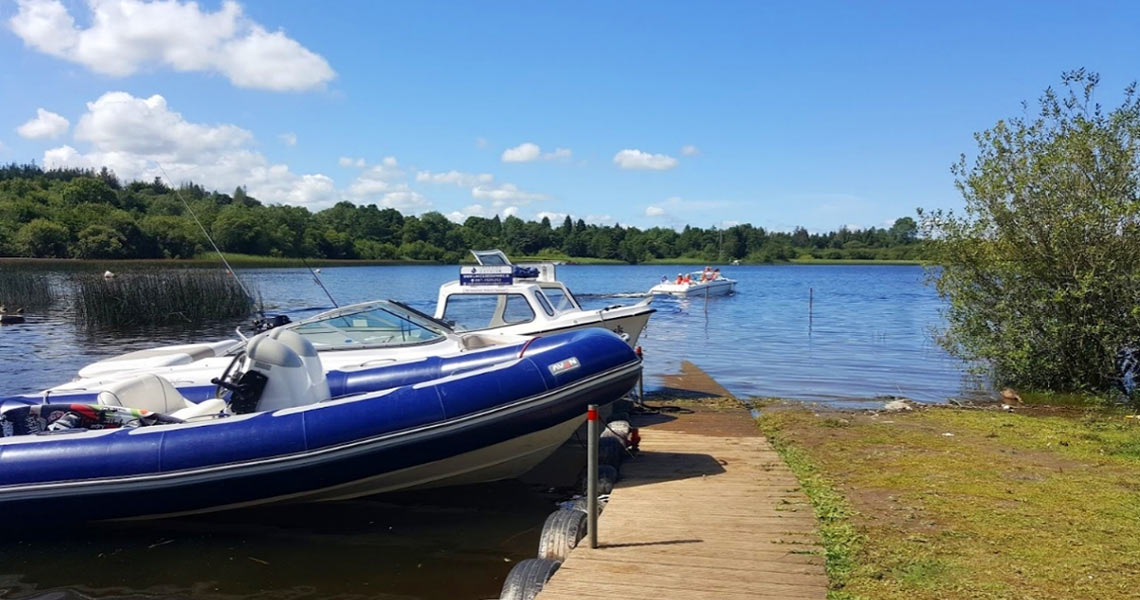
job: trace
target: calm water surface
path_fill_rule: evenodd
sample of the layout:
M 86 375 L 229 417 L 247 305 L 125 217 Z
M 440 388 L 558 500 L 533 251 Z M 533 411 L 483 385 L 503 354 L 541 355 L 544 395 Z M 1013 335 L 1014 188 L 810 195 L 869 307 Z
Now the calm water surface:
M 50 590 L 73 590 L 96 596 L 135 594 L 205 598 L 493 598 L 512 563 L 535 554 L 540 525 L 557 497 L 534 485 L 508 482 L 453 491 L 412 493 L 338 504 L 261 509 L 161 522 L 91 526 L 72 531 L 0 541 L 0 598 L 20 598 Z M 977 393 L 977 386 L 964 377 L 962 364 L 946 355 L 932 340 L 941 304 L 918 266 L 750 266 L 724 269 L 739 282 L 736 295 L 726 297 L 654 300 L 657 311 L 642 338 L 648 388 L 660 387 L 663 375 L 676 372 L 682 360 L 691 360 L 738 396 L 767 396 L 859 406 L 874 404 L 877 397 L 902 396 L 929 403 Z M 79 367 L 101 358 L 155 345 L 228 337 L 238 322 L 223 322 L 191 330 L 176 324 L 147 331 L 79 332 L 69 323 L 66 305 L 31 317 L 26 325 L 0 327 L 0 395 L 35 391 L 72 378 Z M 431 313 L 440 284 L 456 278 L 455 266 L 325 267 L 321 278 L 340 304 L 383 298 L 399 299 Z M 665 275 L 676 276 L 677 266 L 563 266 L 558 273 L 588 308 L 630 302 Z M 241 269 L 241 278 L 259 290 L 269 307 L 298 319 L 332 306 L 305 269 Z M 815 299 L 809 319 L 809 289 Z
M 659 384 L 661 375 L 677 371 L 681 360 L 691 360 L 737 395 L 780 397 L 811 401 L 846 401 L 899 395 L 925 402 L 937 402 L 970 393 L 973 386 L 963 378 L 962 364 L 946 355 L 933 341 L 932 330 L 939 325 L 941 300 L 924 282 L 923 268 L 906 266 L 745 266 L 725 270 L 739 282 L 735 296 L 686 299 L 658 298 L 653 303 L 657 309 L 643 338 L 649 387 Z M 149 346 L 231 336 L 235 321 L 189 330 L 176 324 L 155 330 L 93 333 L 75 331 L 61 308 L 30 320 L 27 325 L 0 328 L 0 360 L 7 366 L 0 376 L 1 393 L 32 392 L 72 378 L 79 367 L 98 359 Z M 320 276 L 340 304 L 383 298 L 399 299 L 431 313 L 440 284 L 456 278 L 455 266 L 327 267 Z M 644 266 L 563 266 L 558 274 L 589 308 L 637 300 L 623 296 L 643 292 L 678 267 Z M 260 291 L 269 307 L 298 319 L 332 306 L 304 269 L 240 270 L 242 278 Z M 809 320 L 809 289 L 815 298 Z

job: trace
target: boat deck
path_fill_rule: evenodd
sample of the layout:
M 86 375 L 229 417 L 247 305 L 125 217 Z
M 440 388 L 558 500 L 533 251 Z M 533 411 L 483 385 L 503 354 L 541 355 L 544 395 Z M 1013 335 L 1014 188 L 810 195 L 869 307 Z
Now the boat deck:
M 826 598 L 827 583 L 822 552 L 811 507 L 792 473 L 742 409 L 697 410 L 692 414 L 661 416 L 635 424 L 642 428 L 641 455 L 623 464 L 622 477 L 599 521 L 599 549 L 590 549 L 585 539 L 538 595 L 539 600 L 560 600 L 606 598 L 669 600 L 682 599 L 755 600 L 765 598 Z

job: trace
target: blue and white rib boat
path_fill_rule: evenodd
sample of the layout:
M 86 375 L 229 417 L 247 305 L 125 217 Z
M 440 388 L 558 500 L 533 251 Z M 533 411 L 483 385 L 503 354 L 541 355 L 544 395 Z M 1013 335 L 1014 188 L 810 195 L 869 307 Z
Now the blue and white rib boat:
M 338 500 L 397 490 L 498 480 L 521 475 L 548 456 L 578 429 L 588 404 L 608 405 L 633 387 L 642 369 L 639 359 L 623 339 L 604 329 L 590 329 L 516 341 L 481 342 L 447 355 L 425 355 L 408 361 L 370 365 L 355 358 L 330 369 L 321 362 L 334 354 L 320 351 L 302 328 L 269 330 L 224 355 L 229 364 L 205 394 L 199 382 L 179 388 L 177 369 L 193 372 L 200 360 L 166 367 L 175 374 L 133 369 L 104 383 L 63 386 L 44 393 L 0 400 L 0 427 L 0 511 L 6 523 L 162 517 L 278 502 Z M 311 332 L 333 338 L 346 332 L 321 326 Z M 359 339 L 369 324 L 348 319 Z

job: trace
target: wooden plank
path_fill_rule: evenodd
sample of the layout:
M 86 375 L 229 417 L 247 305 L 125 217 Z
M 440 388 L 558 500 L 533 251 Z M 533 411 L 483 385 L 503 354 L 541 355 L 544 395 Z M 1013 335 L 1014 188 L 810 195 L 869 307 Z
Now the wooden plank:
M 599 521 L 599 549 L 577 548 L 539 595 L 539 600 L 611 598 L 665 600 L 753 600 L 763 598 L 825 599 L 828 583 L 815 518 L 798 482 L 763 437 L 711 435 L 683 430 L 649 428 L 642 433 L 643 453 L 623 466 L 622 476 Z

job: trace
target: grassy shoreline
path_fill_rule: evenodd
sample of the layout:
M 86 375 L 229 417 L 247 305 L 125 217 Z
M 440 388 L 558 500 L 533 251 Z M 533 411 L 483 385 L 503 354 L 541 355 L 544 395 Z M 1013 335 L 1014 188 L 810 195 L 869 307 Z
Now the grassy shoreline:
M 150 267 L 212 267 L 222 263 L 216 255 L 203 254 L 191 259 L 79 259 L 0 257 L 0 266 L 23 267 L 46 267 L 74 270 L 103 270 L 113 266 Z M 451 264 L 441 262 L 398 259 L 332 259 L 314 258 L 306 259 L 225 253 L 226 258 L 232 266 L 246 268 L 291 268 L 304 267 L 306 262 L 311 267 L 344 266 L 394 266 Z M 915 260 L 884 260 L 799 258 L 790 261 L 762 262 L 742 260 L 740 265 L 875 265 L 920 266 L 928 263 Z M 621 260 L 585 257 L 513 256 L 512 260 L 518 262 L 562 262 L 575 265 L 631 265 Z M 723 267 L 728 263 L 718 263 L 696 258 L 677 258 L 673 259 L 656 259 L 638 264 L 661 266 L 702 266 L 710 264 Z
M 883 414 L 814 410 L 797 404 L 766 405 L 757 423 L 799 478 L 815 507 L 826 549 L 831 598 L 1032 598 L 1121 597 L 1134 593 L 1133 581 L 1138 571 L 1134 557 L 1140 553 L 1140 508 L 1135 501 L 1140 484 L 1140 422 L 1117 410 L 1062 407 L 1027 407 L 1014 410 L 934 408 Z

